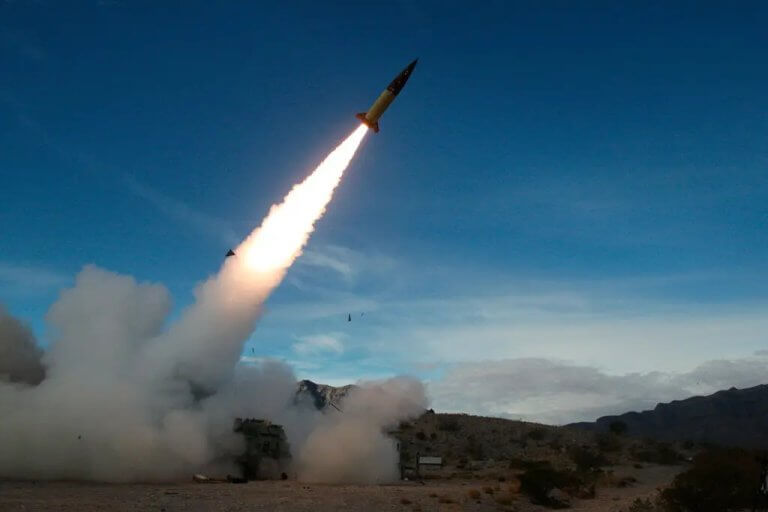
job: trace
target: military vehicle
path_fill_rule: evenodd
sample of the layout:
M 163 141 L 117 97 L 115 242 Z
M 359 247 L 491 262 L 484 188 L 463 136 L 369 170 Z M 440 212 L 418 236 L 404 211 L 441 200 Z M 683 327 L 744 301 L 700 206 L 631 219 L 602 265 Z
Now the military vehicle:
M 246 442 L 245 452 L 237 458 L 237 462 L 241 469 L 243 478 L 250 480 L 280 478 L 287 478 L 286 472 L 291 460 L 290 450 L 283 427 L 281 425 L 273 424 L 267 420 L 248 418 L 243 419 L 237 418 L 234 424 L 234 431 L 243 435 Z

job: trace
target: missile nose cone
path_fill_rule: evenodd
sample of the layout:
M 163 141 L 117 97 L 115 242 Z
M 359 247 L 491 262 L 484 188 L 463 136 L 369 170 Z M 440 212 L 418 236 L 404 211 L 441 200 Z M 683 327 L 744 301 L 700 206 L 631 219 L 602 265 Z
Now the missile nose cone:
M 389 91 L 396 95 L 401 91 L 410 76 L 418 61 L 418 58 L 412 62 L 399 74 L 395 78 L 388 87 Z

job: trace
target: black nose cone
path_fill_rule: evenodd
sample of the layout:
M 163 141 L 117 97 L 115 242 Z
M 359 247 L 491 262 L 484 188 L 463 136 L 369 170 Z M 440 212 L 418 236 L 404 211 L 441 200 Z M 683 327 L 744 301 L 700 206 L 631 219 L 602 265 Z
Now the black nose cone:
M 418 59 L 416 59 L 408 65 L 390 84 L 388 87 L 389 91 L 396 95 L 401 91 L 410 76 L 418 61 Z

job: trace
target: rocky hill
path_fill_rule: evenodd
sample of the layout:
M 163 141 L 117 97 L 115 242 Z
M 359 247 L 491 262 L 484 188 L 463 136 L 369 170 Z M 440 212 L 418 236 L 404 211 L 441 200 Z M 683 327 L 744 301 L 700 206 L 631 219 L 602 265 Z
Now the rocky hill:
M 306 401 L 313 404 L 317 409 L 322 410 L 333 405 L 338 405 L 355 386 L 349 385 L 338 387 L 322 384 L 318 384 L 310 380 L 305 380 L 299 381 L 296 396 L 297 401 Z
M 627 425 L 629 435 L 650 438 L 665 441 L 683 441 L 706 442 L 730 446 L 768 449 L 768 385 L 760 385 L 755 387 L 743 389 L 732 388 L 706 396 L 693 397 L 688 399 L 659 404 L 652 410 L 602 417 L 591 423 L 577 423 L 570 426 L 597 431 L 607 431 L 612 423 L 620 421 Z

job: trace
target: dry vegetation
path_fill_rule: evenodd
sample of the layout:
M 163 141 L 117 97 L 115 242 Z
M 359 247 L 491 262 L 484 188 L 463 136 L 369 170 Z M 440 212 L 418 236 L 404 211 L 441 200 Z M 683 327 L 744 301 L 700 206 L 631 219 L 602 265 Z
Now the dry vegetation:
M 316 486 L 293 482 L 253 482 L 243 485 L 197 485 L 189 483 L 170 485 L 108 485 L 63 483 L 0 482 L 0 510 L 146 510 L 276 510 L 293 511 L 368 510 L 446 511 L 450 510 L 526 512 L 546 508 L 570 508 L 577 511 L 638 512 L 725 512 L 733 501 L 742 505 L 753 498 L 757 467 L 752 453 L 736 450 L 704 450 L 689 443 L 670 444 L 634 439 L 622 431 L 603 434 L 506 420 L 459 415 L 428 414 L 412 423 L 401 426 L 398 435 L 408 456 L 427 455 L 444 456 L 445 466 L 424 474 L 424 482 L 410 481 L 388 486 Z

